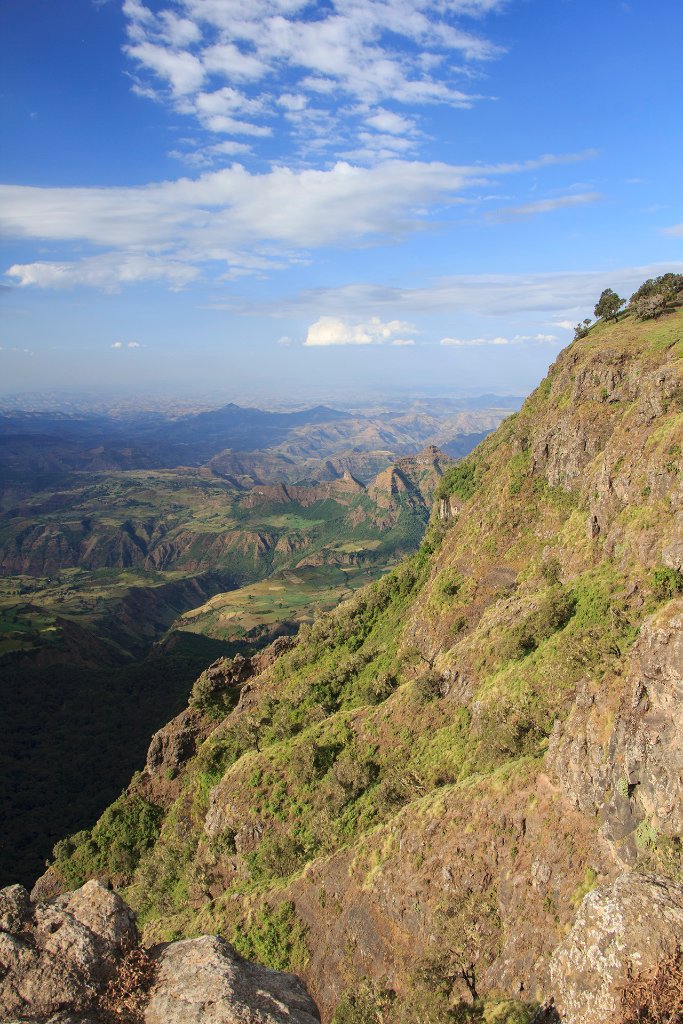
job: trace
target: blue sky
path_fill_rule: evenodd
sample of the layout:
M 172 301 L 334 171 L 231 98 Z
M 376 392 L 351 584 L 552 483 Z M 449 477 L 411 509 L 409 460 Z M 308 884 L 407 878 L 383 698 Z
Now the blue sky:
M 536 383 L 607 285 L 627 296 L 645 277 L 683 266 L 681 39 L 683 4 L 671 0 L 285 0 L 2 0 L 1 308 L 0 367 L 3 392 L 58 386 L 242 392 L 297 396 L 411 387 L 525 392 Z

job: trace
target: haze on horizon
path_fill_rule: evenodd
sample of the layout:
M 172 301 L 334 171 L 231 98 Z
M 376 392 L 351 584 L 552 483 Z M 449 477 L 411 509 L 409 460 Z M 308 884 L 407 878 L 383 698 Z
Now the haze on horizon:
M 308 397 L 334 390 L 367 394 L 434 388 L 518 394 L 531 390 L 608 285 L 626 297 L 647 277 L 682 267 L 680 48 L 683 8 L 672 0 L 383 0 L 69 0 L 22 0 L 2 6 L 2 116 L 0 393 L 54 388 L 240 393 Z

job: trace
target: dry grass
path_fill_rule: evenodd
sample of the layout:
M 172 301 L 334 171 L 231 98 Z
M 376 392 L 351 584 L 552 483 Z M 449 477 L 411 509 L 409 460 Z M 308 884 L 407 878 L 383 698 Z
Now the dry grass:
M 129 952 L 120 963 L 114 976 L 109 983 L 100 1001 L 100 1009 L 105 1020 L 110 1024 L 143 1024 L 144 1011 L 157 971 L 157 964 L 146 950 L 137 946 Z
M 663 961 L 653 970 L 643 972 L 634 977 L 630 977 L 623 991 L 620 1014 L 610 1024 L 683 1024 L 683 951 L 679 947 L 674 953 Z

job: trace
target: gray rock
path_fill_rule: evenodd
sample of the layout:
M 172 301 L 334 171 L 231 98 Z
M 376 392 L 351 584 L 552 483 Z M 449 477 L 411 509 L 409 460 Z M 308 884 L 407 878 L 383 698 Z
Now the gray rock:
M 137 932 L 131 911 L 119 897 L 93 880 L 80 889 L 53 902 L 32 904 L 25 890 L 19 885 L 0 891 L 0 904 L 3 928 L 0 932 L 0 1020 L 12 1019 L 43 1020 L 67 1008 L 77 1014 L 88 1011 L 112 974 L 123 950 L 137 940 Z
M 654 967 L 683 942 L 683 887 L 663 878 L 624 873 L 610 885 L 599 887 L 584 898 L 571 931 L 551 957 L 550 970 L 557 1006 L 566 1024 L 603 1024 L 618 1010 L 622 991 L 630 970 L 634 975 Z
M 304 985 L 298 978 L 251 963 L 241 958 L 225 940 L 216 936 L 205 936 L 198 939 L 177 942 L 165 947 L 160 956 L 158 973 L 144 1017 L 145 1024 L 320 1024 L 318 1012 Z

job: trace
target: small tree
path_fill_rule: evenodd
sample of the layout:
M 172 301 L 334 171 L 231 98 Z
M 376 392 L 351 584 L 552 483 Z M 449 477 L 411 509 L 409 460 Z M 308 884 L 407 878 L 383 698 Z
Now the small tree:
M 607 288 L 602 293 L 594 309 L 594 314 L 596 318 L 601 318 L 608 319 L 612 317 L 617 321 L 619 309 L 625 304 L 626 300 L 619 297 L 611 288 Z
M 644 295 L 633 303 L 633 309 L 636 315 L 640 320 L 655 319 L 667 310 L 669 298 L 665 292 L 655 292 L 648 295 Z
M 587 337 L 591 323 L 591 321 L 588 317 L 581 322 L 577 324 L 574 328 L 575 333 L 574 340 L 578 340 Z

